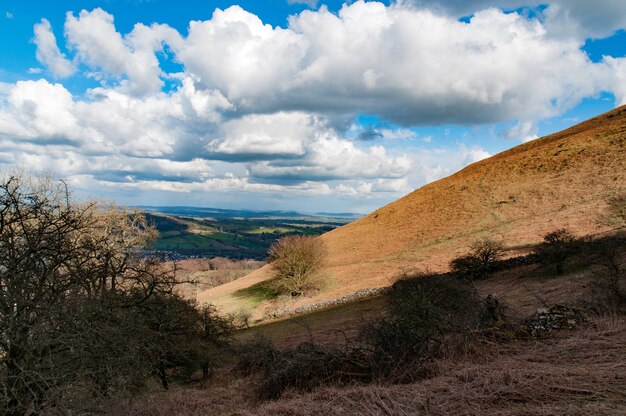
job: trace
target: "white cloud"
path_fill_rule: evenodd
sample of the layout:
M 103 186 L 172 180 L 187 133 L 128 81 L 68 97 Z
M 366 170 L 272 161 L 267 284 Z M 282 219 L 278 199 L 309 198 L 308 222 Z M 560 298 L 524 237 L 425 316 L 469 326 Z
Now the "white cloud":
M 548 5 L 545 15 L 546 25 L 553 36 L 575 36 L 583 39 L 588 37 L 595 38 L 602 38 L 610 35 L 617 30 L 626 28 L 626 2 L 618 0 L 475 0 L 398 0 L 398 4 L 420 8 L 428 8 L 441 13 L 448 13 L 457 17 L 472 15 L 477 11 L 495 7 L 507 10 L 523 7 L 535 7 L 541 5 Z
M 320 131 L 319 120 L 304 113 L 297 113 L 293 114 L 281 112 L 276 114 L 250 115 L 237 119 L 231 120 L 221 124 L 218 138 L 211 141 L 207 147 L 210 152 L 234 159 L 245 160 L 276 158 L 289 158 L 305 156 L 305 143 L 315 139 L 316 135 L 324 133 Z
M 381 3 L 358 1 L 343 7 L 336 16 L 323 7 L 318 11 L 306 11 L 289 19 L 289 27 L 285 29 L 264 24 L 258 17 L 236 6 L 216 11 L 209 21 L 191 21 L 186 39 L 168 25 L 136 25 L 126 36 L 116 31 L 113 16 L 100 9 L 67 15 L 65 30 L 70 47 L 75 51 L 75 59 L 95 70 L 93 75 L 123 92 L 141 96 L 158 93 L 163 86 L 163 78 L 171 75 L 163 73 L 156 55 L 166 47 L 175 54 L 174 60 L 183 64 L 186 75 L 192 77 L 200 88 L 218 91 L 241 113 L 297 111 L 343 114 L 370 113 L 402 124 L 483 123 L 503 121 L 515 118 L 534 120 L 554 116 L 572 107 L 582 99 L 604 90 L 612 91 L 620 88 L 606 72 L 614 67 L 592 63 L 581 49 L 580 39 L 555 37 L 550 32 L 550 25 L 556 18 L 546 12 L 545 22 L 491 8 L 476 13 L 469 23 L 460 22 L 454 16 L 398 5 L 386 7 Z
M 4 107 L 0 107 L 0 136 L 19 140 L 49 142 L 64 139 L 90 153 L 115 153 L 146 157 L 174 156 L 180 146 L 191 140 L 202 139 L 201 132 L 214 127 L 221 117 L 219 112 L 229 108 L 231 104 L 215 91 L 197 90 L 190 79 L 183 80 L 181 88 L 169 95 L 162 93 L 142 98 L 133 97 L 111 89 L 93 89 L 87 95 L 88 100 L 77 100 L 60 84 L 52 84 L 43 79 L 36 81 L 21 81 L 7 89 Z M 200 150 L 194 147 L 192 154 Z
M 190 79 L 184 79 L 180 88 L 173 93 L 141 98 L 129 96 L 115 90 L 97 89 L 91 91 L 87 100 L 77 100 L 60 84 L 51 84 L 44 80 L 22 81 L 6 89 L 5 105 L 0 109 L 0 138 L 12 145 L 4 149 L 21 154 L 16 160 L 29 166 L 49 166 L 62 172 L 97 175 L 132 181 L 137 177 L 147 177 L 150 167 L 154 177 L 196 181 L 207 178 L 200 173 L 213 172 L 211 160 L 245 162 L 249 177 L 257 182 L 278 183 L 301 183 L 340 179 L 372 178 L 401 178 L 409 172 L 410 162 L 402 156 L 389 156 L 383 146 L 359 148 L 352 141 L 343 138 L 322 117 L 301 113 L 280 113 L 265 115 L 250 115 L 223 122 L 219 113 L 231 106 L 219 93 L 197 90 Z M 54 159 L 44 163 L 50 145 L 59 146 L 76 160 L 72 169 Z M 82 153 L 85 163 L 77 163 Z M 198 172 L 191 176 L 190 166 Z
M 415 149 L 410 154 L 411 160 L 414 167 L 415 173 L 410 184 L 414 189 L 427 183 L 440 179 L 453 173 L 468 165 L 492 156 L 490 153 L 480 147 L 476 146 L 469 147 L 463 144 L 452 147 L 444 148 L 445 147 L 422 149 Z
M 619 58 L 605 57 L 605 62 L 610 69 L 607 72 L 607 78 L 608 76 L 613 87 L 613 91 L 618 105 L 626 105 L 626 58 Z
M 75 68 L 72 62 L 66 58 L 57 45 L 56 38 L 53 32 L 49 21 L 45 18 L 39 23 L 34 25 L 34 37 L 33 41 L 36 45 L 36 57 L 39 62 L 50 70 L 53 75 L 59 78 L 63 78 L 68 77 L 75 72 Z
M 526 143 L 539 138 L 537 135 L 533 135 L 529 136 L 520 138 L 520 140 L 522 143 Z
M 308 146 L 306 157 L 301 160 L 296 159 L 292 160 L 264 161 L 249 165 L 252 178 L 269 181 L 301 182 L 307 180 L 322 181 L 361 178 L 367 179 L 382 178 L 400 178 L 405 176 L 409 173 L 411 166 L 410 160 L 404 156 L 395 157 L 388 154 L 384 146 L 373 146 L 366 149 L 359 149 L 353 142 L 330 136 L 320 137 Z
M 359 1 L 344 6 L 337 15 L 324 8 L 290 17 L 288 28 L 273 27 L 237 6 L 215 11 L 211 20 L 191 22 L 186 37 L 166 25 L 135 25 L 130 33 L 118 33 L 113 16 L 100 9 L 67 15 L 65 29 L 69 59 L 61 52 L 47 19 L 35 26 L 38 60 L 57 77 L 68 76 L 76 67 L 101 82 L 101 86 L 73 95 L 64 85 L 43 80 L 0 84 L 0 164 L 20 164 L 32 170 L 46 169 L 67 176 L 86 189 L 120 189 L 133 195 L 142 190 L 177 193 L 242 191 L 276 196 L 291 192 L 302 195 L 391 198 L 491 155 L 479 146 L 454 145 L 448 148 L 415 147 L 433 138 L 416 136 L 413 125 L 510 123 L 504 135 L 521 141 L 535 136 L 537 121 L 561 113 L 605 89 L 614 93 L 618 102 L 626 103 L 626 59 L 606 57 L 602 63 L 592 63 L 581 49 L 580 33 L 604 33 L 590 11 L 587 21 L 578 16 L 590 7 L 576 0 L 567 8 L 558 0 L 537 19 L 493 9 L 477 12 L 468 23 L 459 21 L 453 10 Z M 354 125 L 357 114 L 369 114 L 384 121 L 369 127 Z M 166 74 L 159 61 L 170 60 L 180 72 Z M 574 31 L 559 30 L 558 24 L 567 21 L 576 22 Z M 621 17 L 608 18 L 608 27 L 619 27 Z M 473 6 L 492 4 L 486 1 L 474 1 Z M 621 6 L 613 3 L 617 15 Z
M 153 25 L 148 27 L 140 23 L 136 24 L 133 30 L 124 37 L 115 29 L 113 16 L 98 8 L 90 12 L 82 10 L 77 17 L 70 13 L 66 15 L 65 31 L 69 46 L 75 50 L 77 58 L 84 63 L 101 71 L 100 76 L 105 79 L 111 76 L 122 80 L 121 87 L 131 93 L 140 95 L 159 92 L 163 85 L 159 63 L 155 53 L 162 50 L 164 41 L 174 46 L 180 42 L 180 35 L 173 29 L 166 25 Z
M 281 112 L 268 115 L 251 115 L 223 123 L 220 127 L 219 138 L 210 142 L 208 147 L 213 156 L 227 160 L 240 161 L 251 161 L 248 165 L 251 177 L 256 180 L 276 182 L 296 182 L 362 178 L 397 178 L 405 176 L 411 167 L 407 158 L 389 156 L 383 146 L 373 146 L 362 150 L 351 141 L 344 138 L 321 117 L 300 112 L 290 113 Z
M 6 107 L 0 111 L 0 133 L 18 139 L 46 142 L 52 140 L 72 140 L 76 138 L 77 121 L 73 113 L 74 102 L 71 94 L 60 84 L 51 84 L 44 80 L 37 81 L 20 81 L 8 91 L 8 95 L 6 99 Z
M 307 11 L 291 17 L 288 29 L 273 28 L 239 7 L 216 11 L 212 19 L 205 22 L 192 22 L 189 35 L 177 52 L 177 57 L 203 84 L 221 91 L 239 110 L 248 112 L 286 110 L 356 112 L 376 114 L 403 124 L 438 123 L 485 123 L 517 118 L 534 119 L 552 116 L 572 107 L 583 98 L 612 85 L 605 85 L 603 67 L 591 63 L 576 40 L 551 38 L 541 22 L 513 13 L 506 14 L 495 9 L 478 12 L 469 23 L 426 10 L 416 10 L 398 6 L 386 7 L 380 3 L 358 1 L 342 8 L 337 16 L 323 7 L 318 11 Z
M 191 21 L 189 29 L 189 34 L 181 46 L 176 52 L 177 58 L 185 65 L 186 70 L 198 77 L 208 87 L 218 89 L 232 101 L 236 101 L 239 107 L 249 107 L 248 101 L 257 100 L 272 101 L 272 96 L 281 94 L 280 90 L 288 87 L 282 82 L 289 82 L 298 71 L 300 62 L 306 52 L 301 43 L 307 41 L 293 31 L 273 27 L 263 23 L 258 17 L 245 11 L 238 6 L 233 6 L 224 11 L 217 9 L 209 21 Z
M 519 121 L 509 128 L 504 131 L 504 136 L 508 139 L 522 139 L 528 137 L 535 136 L 537 129 L 535 125 L 532 121 Z
M 6 13 L 5 11 L 5 17 L 8 19 L 13 19 L 14 17 L 13 13 L 7 11 Z

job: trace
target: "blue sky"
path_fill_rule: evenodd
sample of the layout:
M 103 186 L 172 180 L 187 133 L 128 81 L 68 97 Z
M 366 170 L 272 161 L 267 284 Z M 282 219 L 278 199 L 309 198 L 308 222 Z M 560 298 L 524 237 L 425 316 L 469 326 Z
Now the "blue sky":
M 256 0 L 251 1 L 151 0 L 34 1 L 0 0 L 0 162 L 4 169 L 18 168 L 68 179 L 79 198 L 99 197 L 131 205 L 197 205 L 230 208 L 368 212 L 395 199 L 432 180 L 446 176 L 468 164 L 537 137 L 547 135 L 626 103 L 626 1 L 537 0 L 406 0 L 375 2 Z

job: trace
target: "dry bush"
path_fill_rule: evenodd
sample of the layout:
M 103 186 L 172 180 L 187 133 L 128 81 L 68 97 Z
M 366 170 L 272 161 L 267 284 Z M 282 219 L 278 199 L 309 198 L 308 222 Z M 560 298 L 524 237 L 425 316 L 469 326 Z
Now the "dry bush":
M 217 257 L 210 259 L 189 259 L 174 263 L 167 263 L 163 265 L 166 267 L 170 264 L 177 268 L 177 280 L 180 284 L 176 289 L 181 296 L 191 299 L 196 299 L 198 292 L 228 283 L 236 280 L 263 266 L 264 262 L 249 259 L 237 260 L 233 260 L 221 257 Z
M 226 258 L 222 257 L 216 257 L 208 260 L 210 270 L 253 270 L 261 267 L 264 263 L 260 261 L 248 259 L 236 260 Z
M 269 250 L 269 261 L 274 272 L 275 278 L 275 287 L 278 292 L 298 296 L 302 294 L 305 290 L 313 288 L 312 275 L 323 266 L 327 253 L 324 242 L 320 239 L 309 236 L 294 235 L 285 237 L 279 240 L 272 245 Z
M 405 382 L 420 377 L 423 361 L 437 355 L 443 347 L 445 334 L 467 334 L 483 327 L 487 316 L 484 304 L 473 287 L 468 282 L 443 275 L 417 275 L 412 278 L 400 280 L 394 284 L 389 294 L 390 315 L 364 328 L 360 338 L 371 352 L 371 363 L 373 370 L 378 376 L 393 382 Z
M 626 314 L 626 234 L 619 234 L 590 241 L 584 247 L 586 255 L 590 262 L 602 266 L 602 270 L 595 275 L 590 285 L 591 296 L 582 301 L 583 305 L 588 309 L 600 315 Z
M 388 386 L 384 385 L 355 386 L 344 388 L 326 387 L 307 394 L 286 394 L 282 400 L 265 404 L 249 413 L 261 416 L 270 415 L 284 416 L 361 415 L 379 416 L 412 415 L 446 416 L 451 415 L 492 415 L 521 416 L 530 414 L 544 416 L 606 416 L 626 413 L 626 385 L 623 373 L 626 363 L 626 323 L 622 320 L 605 320 L 597 323 L 597 327 L 562 334 L 558 337 L 547 340 L 502 345 L 490 344 L 479 345 L 464 357 L 438 360 L 440 375 L 412 384 Z
M 248 375 L 258 371 L 263 375 L 258 389 L 259 395 L 262 399 L 274 400 L 280 398 L 284 391 L 289 388 L 301 391 L 309 391 L 317 387 L 327 385 L 339 385 L 353 380 L 367 381 L 371 379 L 371 368 L 367 356 L 358 350 L 344 350 L 331 346 L 327 346 L 311 343 L 303 343 L 293 349 L 280 351 L 269 344 L 257 344 L 256 349 L 249 351 L 249 355 L 244 355 L 237 366 L 240 374 Z
M 470 250 L 468 254 L 457 258 L 451 261 L 450 266 L 451 270 L 456 274 L 470 281 L 483 278 L 492 272 L 497 261 L 501 259 L 504 250 L 504 246 L 501 242 L 488 238 L 474 241 L 470 246 Z
M 626 414 L 626 388 L 623 371 L 626 366 L 626 322 L 621 319 L 601 319 L 592 326 L 578 331 L 566 331 L 548 339 L 500 345 L 492 343 L 480 343 L 464 355 L 435 360 L 440 372 L 433 377 L 415 383 L 391 386 L 379 384 L 319 387 L 312 392 L 287 391 L 280 400 L 258 403 L 252 395 L 251 379 L 225 380 L 211 385 L 206 389 L 178 389 L 169 394 L 153 395 L 132 403 L 124 403 L 108 407 L 106 414 L 113 416 L 203 416 L 207 414 L 253 416 L 323 416 L 327 415 L 350 416 L 356 415 L 379 416 L 413 415 L 446 416 L 452 415 L 555 416 L 609 416 Z
M 566 229 L 559 229 L 545 235 L 542 243 L 535 248 L 534 253 L 539 262 L 549 265 L 554 265 L 558 276 L 563 274 L 566 260 L 580 251 L 583 241 Z
M 279 350 L 267 342 L 249 346 L 240 356 L 238 371 L 242 375 L 261 374 L 260 397 L 267 399 L 277 399 L 287 389 L 308 390 L 322 385 L 371 382 L 375 380 L 395 383 L 412 381 L 423 377 L 431 371 L 426 361 L 431 359 L 457 341 L 447 336 L 451 334 L 461 335 L 460 343 L 464 343 L 463 336 L 482 328 L 488 319 L 483 302 L 469 283 L 449 276 L 420 275 L 402 279 L 395 283 L 389 295 L 390 316 L 364 327 L 356 345 L 348 344 L 343 348 L 320 345 L 310 342 L 304 343 L 293 349 Z

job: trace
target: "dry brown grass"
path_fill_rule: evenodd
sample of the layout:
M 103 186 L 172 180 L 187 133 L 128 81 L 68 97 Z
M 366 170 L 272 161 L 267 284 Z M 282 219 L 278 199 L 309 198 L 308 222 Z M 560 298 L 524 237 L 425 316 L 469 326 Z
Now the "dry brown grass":
M 177 287 L 178 292 L 183 296 L 189 299 L 197 300 L 197 294 L 207 290 L 236 280 L 245 276 L 255 270 L 263 266 L 266 263 L 259 261 L 246 259 L 242 260 L 233 260 L 220 257 L 208 259 L 187 259 L 174 262 L 165 262 L 163 266 L 167 269 L 176 268 L 177 272 L 176 274 L 178 281 L 185 282 Z
M 624 106 L 556 134 L 527 143 L 470 166 L 451 176 L 427 185 L 355 222 L 334 230 L 322 236 L 330 254 L 326 266 L 322 271 L 333 283 L 329 290 L 310 298 L 297 300 L 293 306 L 336 298 L 365 288 L 388 286 L 390 277 L 403 268 L 417 267 L 434 272 L 446 271 L 450 260 L 466 253 L 471 242 L 482 237 L 494 237 L 514 247 L 540 242 L 546 233 L 565 226 L 579 236 L 597 232 L 599 214 L 606 209 L 607 198 L 626 187 L 626 108 Z M 200 294 L 202 300 L 227 303 L 229 294 L 272 277 L 269 268 L 265 267 L 241 279 Z
M 605 318 L 584 329 L 561 332 L 548 339 L 528 341 L 501 345 L 489 343 L 475 344 L 463 352 L 452 353 L 434 363 L 436 376 L 414 384 L 387 386 L 381 385 L 355 386 L 343 388 L 327 387 L 305 394 L 290 392 L 279 401 L 263 403 L 256 401 L 252 393 L 253 379 L 235 380 L 218 380 L 205 389 L 181 389 L 168 393 L 157 394 L 140 402 L 111 408 L 110 413 L 120 416 L 211 415 L 307 416 L 338 415 L 430 415 L 434 416 L 495 414 L 512 416 L 531 415 L 615 415 L 626 414 L 626 319 Z

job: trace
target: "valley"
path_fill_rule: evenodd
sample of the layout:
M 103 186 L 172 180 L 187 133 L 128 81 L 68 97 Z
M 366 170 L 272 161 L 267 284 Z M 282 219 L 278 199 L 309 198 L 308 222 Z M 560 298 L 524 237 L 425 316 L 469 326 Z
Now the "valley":
M 264 260 L 271 244 L 286 235 L 320 235 L 358 218 L 358 214 L 338 213 L 304 214 L 296 212 L 271 211 L 265 212 L 184 207 L 135 207 L 146 214 L 147 221 L 155 226 L 160 235 L 151 248 L 153 252 L 168 260 L 179 260 L 189 258 L 203 258 L 222 257 L 241 260 L 245 259 Z

